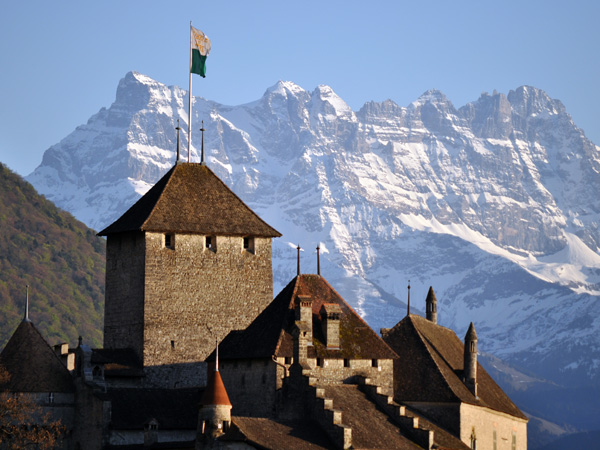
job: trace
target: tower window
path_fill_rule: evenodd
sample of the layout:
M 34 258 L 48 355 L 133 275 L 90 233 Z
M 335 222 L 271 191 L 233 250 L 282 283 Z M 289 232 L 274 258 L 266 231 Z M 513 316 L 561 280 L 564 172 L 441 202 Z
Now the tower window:
M 350 360 L 348 359 L 344 359 L 344 367 L 350 367 Z
M 53 404 L 55 399 L 54 394 L 53 392 L 50 392 L 48 396 L 48 402 L 49 404 Z
M 171 348 L 174 349 L 175 349 L 175 341 L 173 340 L 171 340 Z
M 175 243 L 174 234 L 170 233 L 165 233 L 164 238 L 164 244 L 165 248 L 174 249 L 175 245 Z
M 376 359 L 372 359 L 371 364 L 372 367 L 376 367 L 380 366 L 378 364 L 378 360 Z
M 252 237 L 244 237 L 243 240 L 243 249 L 251 253 L 254 253 L 254 238 Z
M 216 237 L 214 236 L 206 236 L 205 239 L 205 248 L 214 252 L 216 252 Z

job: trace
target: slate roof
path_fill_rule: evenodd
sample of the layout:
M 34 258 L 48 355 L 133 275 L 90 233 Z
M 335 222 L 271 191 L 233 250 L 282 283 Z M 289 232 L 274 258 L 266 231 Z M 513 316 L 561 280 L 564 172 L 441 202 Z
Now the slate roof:
M 279 357 L 293 357 L 293 331 L 295 324 L 295 300 L 298 295 L 308 295 L 312 299 L 313 321 L 313 346 L 308 348 L 308 357 L 360 359 L 393 359 L 397 356 L 388 346 L 321 276 L 306 274 L 295 277 L 264 310 L 245 330 L 230 332 L 219 347 L 219 359 L 271 358 L 272 354 Z M 320 309 L 325 304 L 338 304 L 342 313 L 340 324 L 340 349 L 327 349 L 325 339 L 322 331 Z M 213 354 L 209 359 L 215 359 Z
M 232 429 L 219 440 L 224 441 L 245 442 L 254 447 L 263 449 L 278 450 L 318 450 L 335 448 L 328 437 L 316 422 L 310 420 L 292 421 L 281 421 L 265 418 L 246 417 L 234 416 L 232 420 Z
M 329 386 L 323 386 L 325 390 L 325 398 L 333 399 L 333 410 L 342 410 L 342 424 L 352 427 L 352 448 L 357 449 L 417 449 L 421 448 L 403 435 L 397 425 L 392 422 L 387 415 L 383 412 L 360 391 L 357 385 L 333 385 Z
M 0 389 L 16 392 L 28 392 L 32 393 L 49 392 L 60 392 L 65 393 L 74 392 L 74 383 L 71 375 L 54 351 L 31 322 L 24 319 L 17 328 L 0 354 L 0 365 L 6 368 L 11 376 L 7 383 L 3 384 Z
M 205 165 L 196 163 L 178 163 L 164 176 L 140 199 L 116 221 L 98 234 L 102 236 L 125 232 L 140 231 L 194 233 L 208 235 L 219 235 L 273 237 L 280 237 L 280 233 L 265 222 L 257 215 L 238 197 Z
M 398 354 L 402 370 L 395 371 L 395 395 L 397 400 L 404 402 L 444 402 L 455 403 L 462 402 L 485 407 L 523 419 L 528 419 L 494 381 L 479 363 L 477 369 L 478 397 L 475 397 L 462 381 L 464 366 L 464 344 L 453 331 L 416 315 L 408 315 L 386 334 L 385 340 Z

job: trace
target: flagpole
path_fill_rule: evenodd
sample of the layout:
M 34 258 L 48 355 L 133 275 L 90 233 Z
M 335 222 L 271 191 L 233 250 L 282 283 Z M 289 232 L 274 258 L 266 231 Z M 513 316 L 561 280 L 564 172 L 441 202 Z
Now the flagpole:
M 190 162 L 191 148 L 191 142 L 192 120 L 192 21 L 190 21 L 190 51 L 189 68 L 188 73 L 189 71 L 189 106 L 188 127 L 188 163 Z

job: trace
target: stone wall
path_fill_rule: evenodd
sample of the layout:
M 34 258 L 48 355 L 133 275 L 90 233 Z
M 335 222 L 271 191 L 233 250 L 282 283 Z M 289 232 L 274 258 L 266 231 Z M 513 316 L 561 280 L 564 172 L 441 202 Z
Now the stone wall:
M 233 329 L 243 329 L 273 300 L 272 285 L 271 238 L 254 238 L 254 251 L 244 250 L 242 237 L 220 236 L 212 237 L 213 243 L 216 239 L 216 250 L 205 248 L 205 236 L 186 234 L 174 234 L 174 248 L 164 247 L 164 233 L 146 233 L 146 257 L 144 327 L 144 366 L 202 361 L 215 349 L 215 338 L 221 340 Z
M 127 233 L 108 236 L 107 241 L 105 306 L 104 329 L 104 348 L 132 348 L 142 357 L 144 338 L 143 329 L 145 244 L 143 232 Z
M 358 376 L 368 378 L 376 385 L 391 389 L 393 386 L 393 360 L 389 359 L 381 359 L 377 360 L 367 359 L 348 359 L 350 360 L 328 358 L 318 359 L 312 358 L 308 358 L 307 362 L 311 369 L 310 376 L 314 378 L 319 385 L 327 384 L 350 383 L 358 383 Z
M 468 445 L 471 445 L 471 435 L 476 436 L 476 445 L 478 450 L 527 450 L 527 421 L 523 419 L 519 419 L 509 415 L 486 408 L 462 403 L 460 407 L 460 439 Z M 496 445 L 494 447 L 494 432 Z M 513 439 L 516 445 L 513 448 Z
M 275 412 L 276 398 L 278 387 L 278 373 L 282 369 L 269 359 L 249 359 L 245 360 L 219 361 L 219 368 L 223 381 L 233 407 L 231 412 L 233 416 L 272 417 Z

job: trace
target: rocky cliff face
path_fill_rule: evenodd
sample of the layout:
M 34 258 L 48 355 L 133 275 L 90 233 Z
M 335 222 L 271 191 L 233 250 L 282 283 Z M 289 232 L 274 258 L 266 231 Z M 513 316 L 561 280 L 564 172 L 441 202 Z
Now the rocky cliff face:
M 406 285 L 410 278 L 414 305 L 422 309 L 429 285 L 433 285 L 439 300 L 439 321 L 463 335 L 471 319 L 476 323 L 482 349 L 543 372 L 554 379 L 597 379 L 600 374 L 600 322 L 595 311 L 600 293 L 600 150 L 574 124 L 562 104 L 534 87 L 522 87 L 505 94 L 483 94 L 479 99 L 458 109 L 439 91 L 428 91 L 406 108 L 389 101 L 367 103 L 356 113 L 326 85 L 309 92 L 290 82 L 279 82 L 253 103 L 230 107 L 199 98 L 194 98 L 194 134 L 191 161 L 199 161 L 200 121 L 204 119 L 206 155 L 209 166 L 264 219 L 285 235 L 274 244 L 275 291 L 295 275 L 295 243 L 308 249 L 302 256 L 303 272 L 315 272 L 314 249 L 319 243 L 323 252 L 322 273 L 374 328 L 393 325 L 405 315 Z M 168 87 L 138 73 L 128 73 L 119 85 L 115 102 L 46 152 L 41 165 L 27 178 L 41 193 L 91 226 L 100 229 L 112 222 L 175 163 L 177 118 L 186 130 L 187 93 L 177 87 Z M 182 158 L 187 160 L 187 133 L 182 133 Z

